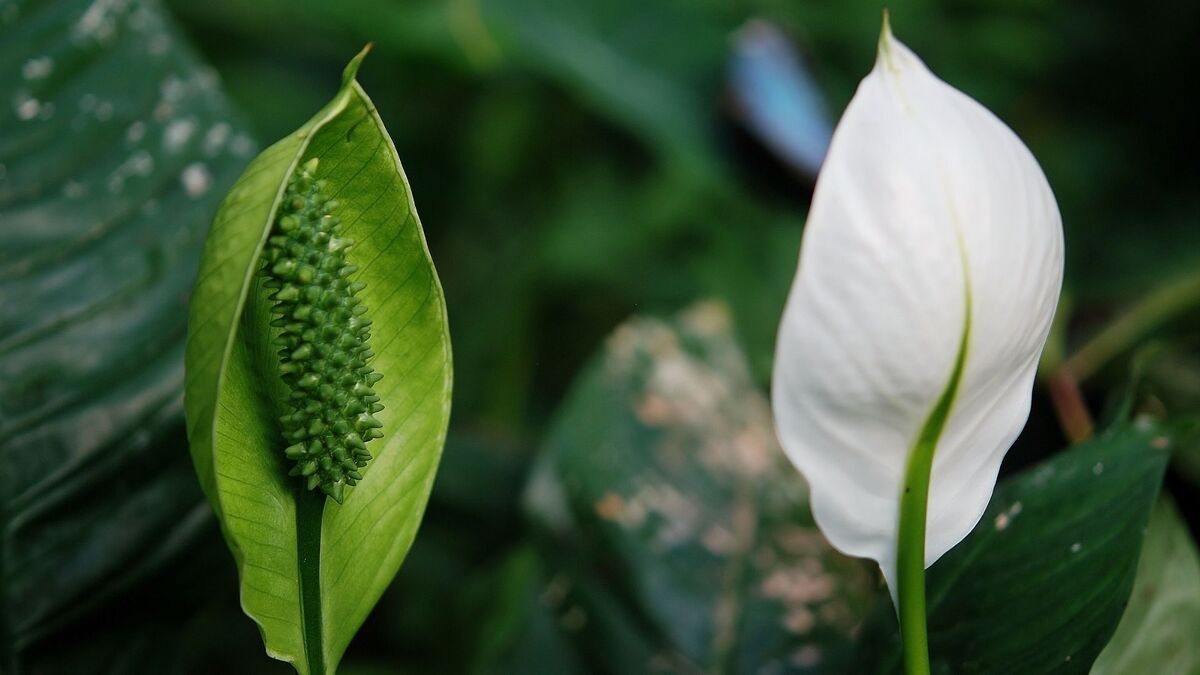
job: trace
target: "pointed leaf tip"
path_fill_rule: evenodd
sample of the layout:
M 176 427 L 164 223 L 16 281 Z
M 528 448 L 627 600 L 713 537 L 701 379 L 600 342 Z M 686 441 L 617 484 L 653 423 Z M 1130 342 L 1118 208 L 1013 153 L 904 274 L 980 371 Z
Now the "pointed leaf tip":
M 878 59 L 886 63 L 890 66 L 893 66 L 891 58 L 892 54 L 892 44 L 894 37 L 890 24 L 890 11 L 885 7 L 882 11 L 881 29 L 878 41 Z
M 343 87 L 348 86 L 350 82 L 354 80 L 363 61 L 369 53 L 373 50 L 375 43 L 370 41 L 364 47 L 347 65 L 343 71 L 342 82 Z

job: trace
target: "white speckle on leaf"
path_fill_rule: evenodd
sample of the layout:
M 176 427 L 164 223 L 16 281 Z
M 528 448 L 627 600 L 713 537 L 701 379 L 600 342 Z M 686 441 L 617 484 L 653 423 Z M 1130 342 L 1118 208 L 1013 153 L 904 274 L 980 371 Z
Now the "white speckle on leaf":
M 140 5 L 128 16 L 128 24 L 131 29 L 140 32 L 145 30 L 155 23 L 155 17 L 146 6 Z
M 1017 501 L 1012 504 L 1006 511 L 997 515 L 994 521 L 994 526 L 997 531 L 1001 531 L 1007 528 L 1014 518 L 1021 513 L 1023 506 L 1021 502 Z
M 208 191 L 211 185 L 211 175 L 207 167 L 203 163 L 195 162 L 186 166 L 181 174 L 181 182 L 188 196 L 192 198 L 198 198 Z
M 111 119 L 113 114 L 114 108 L 113 103 L 105 101 L 98 104 L 96 108 L 95 114 L 97 121 L 105 122 Z
M 126 129 L 126 140 L 131 143 L 135 143 L 141 140 L 145 134 L 145 124 L 141 121 L 135 121 Z
M 217 154 L 229 139 L 231 132 L 231 128 L 229 124 L 224 122 L 219 122 L 208 129 L 205 135 L 203 143 L 203 149 L 204 153 L 211 156 Z
M 233 154 L 239 157 L 248 157 L 253 150 L 254 145 L 252 140 L 247 136 L 239 133 L 232 141 L 230 148 Z
M 83 196 L 86 192 L 86 188 L 82 183 L 72 180 L 65 183 L 62 191 L 64 196 L 69 199 L 77 199 Z
M 95 0 L 85 11 L 74 27 L 73 36 L 78 41 L 93 40 L 101 43 L 106 42 L 114 36 L 120 14 L 126 11 L 130 0 Z
M 99 100 L 93 94 L 86 94 L 81 96 L 78 103 L 80 110 L 86 113 L 94 110 Z
M 741 543 L 734 531 L 715 522 L 703 532 L 701 542 L 708 551 L 717 556 L 729 556 L 735 554 L 742 548 Z
M 153 170 L 154 163 L 151 155 L 147 152 L 142 150 L 131 156 L 127 163 L 129 165 L 131 173 L 140 176 L 148 176 Z
M 1104 472 L 1104 467 L 1103 463 L 1097 462 L 1092 468 L 1092 473 L 1097 476 L 1099 476 Z
M 168 152 L 178 152 L 191 138 L 195 130 L 196 124 L 194 120 L 190 118 L 172 120 L 167 126 L 163 133 L 163 147 Z
M 147 48 L 148 53 L 154 56 L 160 56 L 166 53 L 170 45 L 170 37 L 165 33 L 158 33 L 149 40 Z
M 828 599 L 835 590 L 835 580 L 831 575 L 824 573 L 813 575 L 800 568 L 785 568 L 774 569 L 760 584 L 759 591 L 762 596 L 779 601 L 792 606 L 804 605 Z
M 1056 471 L 1054 466 L 1050 465 L 1045 465 L 1035 470 L 1031 478 L 1031 482 L 1033 485 L 1040 486 L 1044 484 L 1054 477 Z
M 114 193 L 120 192 L 124 188 L 126 180 L 132 177 L 145 177 L 152 173 L 154 166 L 154 161 L 151 155 L 145 150 L 138 150 L 116 168 L 110 176 L 108 182 L 108 189 Z
M 816 625 L 816 617 L 810 609 L 806 606 L 800 605 L 787 610 L 782 619 L 783 627 L 789 632 L 798 635 L 807 633 Z
M 1071 553 L 1077 553 L 1081 550 L 1082 546 L 1081 542 L 1076 542 L 1071 545 L 1070 550 Z
M 38 114 L 41 108 L 41 102 L 30 95 L 28 91 L 20 90 L 15 95 L 13 101 L 14 111 L 18 119 L 25 121 L 33 120 Z
M 218 87 L 220 83 L 220 77 L 216 69 L 209 66 L 204 66 L 199 69 L 195 76 L 196 87 L 200 90 L 212 90 Z
M 791 660 L 794 665 L 803 668 L 810 668 L 817 665 L 821 659 L 821 652 L 820 648 L 814 645 L 805 645 L 791 654 Z
M 160 86 L 161 97 L 165 101 L 172 103 L 180 101 L 186 92 L 186 86 L 182 79 L 175 75 L 171 75 L 164 79 Z
M 30 80 L 42 79 L 50 75 L 53 70 L 54 64 L 52 59 L 47 56 L 43 56 L 30 59 L 22 66 L 22 74 L 25 79 Z
M 646 482 L 639 485 L 636 491 L 625 500 L 619 523 L 627 527 L 638 527 L 646 523 L 648 514 L 658 515 L 653 543 L 660 550 L 671 549 L 690 540 L 696 535 L 702 520 L 701 508 L 688 496 L 666 483 Z

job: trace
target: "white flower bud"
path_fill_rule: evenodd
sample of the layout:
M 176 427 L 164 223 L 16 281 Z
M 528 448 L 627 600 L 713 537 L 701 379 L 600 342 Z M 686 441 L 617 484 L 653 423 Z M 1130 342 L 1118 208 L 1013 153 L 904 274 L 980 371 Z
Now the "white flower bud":
M 772 391 L 778 434 L 787 454 L 811 484 L 814 518 L 832 544 L 845 553 L 879 561 L 894 595 L 898 520 L 909 460 L 920 436 L 932 434 L 934 454 L 928 501 L 925 559 L 926 568 L 971 532 L 987 507 L 1002 459 L 1027 419 L 1036 367 L 1052 321 L 1061 286 L 1063 259 L 1062 223 L 1053 194 L 1034 157 L 1012 131 L 981 105 L 939 79 L 884 27 L 876 66 L 860 85 L 838 125 L 818 179 L 802 245 L 799 266 L 779 330 Z M 949 404 L 939 425 L 939 401 Z

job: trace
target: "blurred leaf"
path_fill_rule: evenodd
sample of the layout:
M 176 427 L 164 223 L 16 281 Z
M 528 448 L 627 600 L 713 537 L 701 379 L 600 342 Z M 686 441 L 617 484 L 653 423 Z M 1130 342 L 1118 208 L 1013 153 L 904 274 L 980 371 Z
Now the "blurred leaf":
M 302 673 L 333 673 L 350 641 L 391 580 L 412 543 L 431 488 L 448 424 L 451 376 L 450 349 L 443 298 L 399 159 L 371 101 L 353 78 L 366 49 L 347 66 L 338 95 L 306 125 L 260 154 L 230 191 L 217 214 L 201 262 L 189 324 L 186 404 L 193 461 L 240 570 L 243 609 L 260 625 L 269 655 L 292 663 Z M 346 260 L 360 267 L 348 279 L 366 283 L 358 295 L 373 322 L 372 367 L 385 378 L 373 387 L 381 402 L 382 439 L 370 448 L 375 458 L 361 471 L 364 476 L 340 504 L 304 487 L 303 479 L 289 477 L 278 415 L 289 409 L 272 340 L 272 303 L 259 271 L 263 246 L 273 226 L 285 184 L 299 164 L 319 157 L 316 177 L 327 182 L 342 235 L 355 243 Z
M 443 67 L 487 66 L 495 55 L 472 0 L 445 2 L 441 0 L 343 0 L 334 4 L 318 0 L 260 0 L 250 3 L 233 0 L 215 0 L 199 3 L 182 0 L 170 0 L 168 4 L 185 21 L 228 36 L 231 31 L 238 35 L 237 49 L 255 49 L 265 44 L 275 51 L 288 50 L 312 56 L 314 52 L 329 58 L 337 58 L 335 50 L 369 41 L 375 41 L 383 59 L 394 54 L 406 59 L 432 57 Z M 307 36 L 302 45 L 292 38 L 298 34 Z
M 1148 415 L 1194 420 L 1200 408 L 1200 356 L 1196 336 L 1185 339 L 1151 341 L 1135 351 L 1131 359 L 1129 382 L 1121 384 L 1117 390 L 1132 400 L 1129 406 Z M 1200 443 L 1173 443 L 1171 466 L 1173 473 L 1194 488 L 1200 485 Z M 1176 493 L 1185 513 L 1197 513 L 1192 507 L 1197 504 L 1195 488 Z
M 254 150 L 217 87 L 217 76 L 200 62 L 155 2 L 10 1 L 0 4 L 0 217 L 0 521 L 0 670 L 7 672 L 165 672 L 176 655 L 179 626 L 198 605 L 215 576 L 194 552 L 215 539 L 215 529 L 187 463 L 182 417 L 183 349 L 187 301 L 203 237 L 217 200 Z
M 590 672 L 572 650 L 545 593 L 554 586 L 547 585 L 541 560 L 531 548 L 520 548 L 512 553 L 503 563 L 497 583 L 500 589 L 496 605 L 481 627 L 482 640 L 472 672 L 501 674 L 518 673 L 525 675 L 569 675 Z
M 480 0 L 482 15 L 502 53 L 522 65 L 557 80 L 607 116 L 638 134 L 649 146 L 705 170 L 714 169 L 716 157 L 712 131 L 720 96 L 720 82 L 729 33 L 738 14 L 717 4 L 680 0 L 662 0 L 652 3 L 629 0 L 610 0 L 603 2 L 548 2 L 544 0 Z
M 1173 432 L 1144 423 L 1118 427 L 1083 445 L 1077 446 L 1003 482 L 976 529 L 928 571 L 929 646 L 936 673 L 1086 673 L 1116 628 L 1132 588 L 1145 527 L 1158 494 L 1168 456 L 1164 449 L 1175 440 Z M 890 604 L 879 608 L 865 632 L 857 673 L 900 673 L 900 646 L 895 613 Z
M 449 435 L 431 501 L 440 505 L 441 510 L 475 522 L 488 521 L 490 529 L 501 529 L 519 521 L 519 495 L 529 462 L 512 443 L 489 437 L 459 432 Z
M 1191 674 L 1200 673 L 1200 644 L 1195 640 L 1200 633 L 1200 554 L 1170 499 L 1159 499 L 1151 515 L 1129 604 L 1113 637 L 1097 659 L 1091 671 L 1092 675 L 1117 675 L 1135 673 L 1164 673 Z
M 806 486 L 778 449 L 765 399 L 751 382 L 745 359 L 730 332 L 732 322 L 724 305 L 710 302 L 694 306 L 671 323 L 648 319 L 630 320 L 609 337 L 604 352 L 582 376 L 557 417 L 528 493 L 531 515 L 547 536 L 542 550 L 555 569 L 545 594 L 568 632 L 598 672 L 761 672 L 842 672 L 852 633 L 875 594 L 878 582 L 868 568 L 833 551 L 817 531 L 808 512 Z

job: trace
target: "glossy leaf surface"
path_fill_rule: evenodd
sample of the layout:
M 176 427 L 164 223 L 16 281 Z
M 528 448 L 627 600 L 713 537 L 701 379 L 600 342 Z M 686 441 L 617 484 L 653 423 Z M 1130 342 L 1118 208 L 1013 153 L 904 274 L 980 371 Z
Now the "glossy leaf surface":
M 150 672 L 178 660 L 183 627 L 227 570 L 204 549 L 220 539 L 188 464 L 183 419 L 183 354 L 188 300 L 205 234 L 221 197 L 256 149 L 219 88 L 216 73 L 203 63 L 155 1 L 0 2 L 0 613 L 0 670 L 4 672 Z
M 1086 673 L 1115 630 L 1133 588 L 1143 537 L 1160 488 L 1170 446 L 1181 441 L 1170 428 L 1127 424 L 1005 480 L 996 492 L 981 522 L 969 536 L 928 571 L 929 648 L 935 673 Z M 900 644 L 894 608 L 884 602 L 865 630 L 860 649 L 861 660 L 854 673 L 900 673 Z

